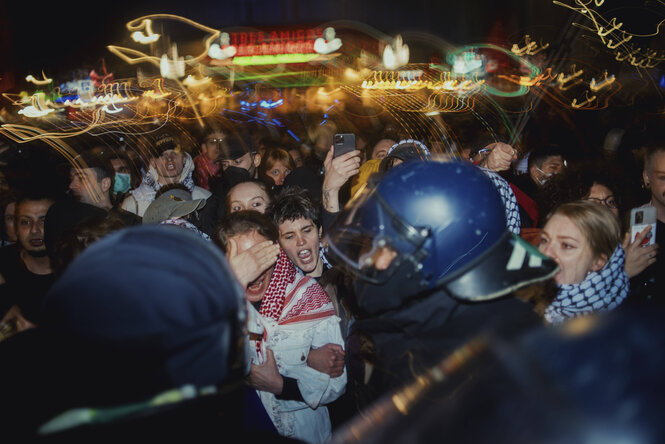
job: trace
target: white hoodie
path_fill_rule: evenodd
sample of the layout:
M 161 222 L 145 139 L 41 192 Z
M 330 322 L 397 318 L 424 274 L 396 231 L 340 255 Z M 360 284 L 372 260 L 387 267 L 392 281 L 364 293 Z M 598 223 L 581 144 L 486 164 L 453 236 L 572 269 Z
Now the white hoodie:
M 141 184 L 136 188 L 130 191 L 130 195 L 125 198 L 121 205 L 122 209 L 142 217 L 150 203 L 155 199 L 156 190 L 150 183 L 156 184 L 161 187 L 158 181 L 159 176 L 155 168 L 151 166 L 146 174 L 147 178 L 145 176 Z M 181 183 L 190 178 L 194 170 L 194 164 L 190 155 L 184 152 L 185 162 L 179 181 Z M 192 199 L 206 199 L 212 194 L 209 191 L 195 185 L 192 191 Z

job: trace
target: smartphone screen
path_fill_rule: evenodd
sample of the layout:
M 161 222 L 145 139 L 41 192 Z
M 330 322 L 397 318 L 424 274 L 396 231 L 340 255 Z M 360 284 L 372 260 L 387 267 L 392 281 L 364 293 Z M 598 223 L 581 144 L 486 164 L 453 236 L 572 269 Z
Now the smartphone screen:
M 634 242 L 638 234 L 642 232 L 646 227 L 651 226 L 651 230 L 645 239 L 642 241 L 641 246 L 648 246 L 655 243 L 656 235 L 656 222 L 657 216 L 655 207 L 640 207 L 631 209 L 630 223 L 631 237 L 631 242 Z

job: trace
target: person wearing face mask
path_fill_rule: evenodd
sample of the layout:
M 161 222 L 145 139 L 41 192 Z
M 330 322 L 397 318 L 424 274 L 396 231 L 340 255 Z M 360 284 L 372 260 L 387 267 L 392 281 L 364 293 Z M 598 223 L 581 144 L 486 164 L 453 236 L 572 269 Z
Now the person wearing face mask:
M 108 156 L 115 173 L 113 192 L 117 201 L 123 199 L 129 191 L 131 189 L 139 184 L 139 180 L 138 176 L 135 172 L 136 170 L 132 168 L 132 162 L 128 156 L 124 153 L 119 151 L 114 151 Z
M 535 227 L 539 225 L 539 208 L 542 197 L 542 188 L 553 175 L 561 173 L 564 170 L 566 163 L 563 149 L 559 145 L 553 144 L 536 147 L 529 155 L 528 162 L 528 168 L 526 173 L 510 177 L 509 181 L 519 204 L 522 227 Z
M 553 259 L 559 267 L 559 271 L 553 277 L 559 289 L 554 301 L 546 308 L 544 315 L 546 321 L 551 324 L 560 324 L 571 318 L 588 315 L 595 312 L 613 310 L 623 302 L 628 294 L 630 285 L 625 269 L 625 254 L 622 247 L 619 221 L 608 208 L 589 201 L 576 201 L 563 204 L 556 208 L 550 216 L 541 233 L 540 251 Z
M 81 152 L 74 160 L 71 166 L 70 175 L 69 193 L 79 202 L 95 206 L 106 211 L 109 217 L 120 220 L 124 225 L 134 225 L 140 223 L 140 218 L 136 215 L 119 207 L 123 199 L 123 194 L 117 194 L 118 187 L 127 189 L 123 183 L 130 184 L 129 174 L 123 173 L 117 171 L 128 171 L 127 167 L 122 166 L 114 155 L 98 153 L 93 150 L 87 150 Z

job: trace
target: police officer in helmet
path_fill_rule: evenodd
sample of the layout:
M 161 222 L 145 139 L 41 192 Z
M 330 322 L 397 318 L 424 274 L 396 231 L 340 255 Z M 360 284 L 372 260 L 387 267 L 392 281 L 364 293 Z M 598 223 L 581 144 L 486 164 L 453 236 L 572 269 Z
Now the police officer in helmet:
M 370 402 L 391 389 L 402 385 L 480 332 L 509 337 L 541 322 L 532 305 L 510 295 L 514 290 L 553 276 L 558 266 L 534 247 L 507 229 L 506 210 L 496 186 L 478 167 L 466 162 L 432 162 L 406 162 L 391 169 L 375 184 L 371 183 L 354 197 L 338 216 L 326 235 L 330 256 L 354 280 L 356 317 L 348 345 L 350 377 L 355 379 L 359 403 Z

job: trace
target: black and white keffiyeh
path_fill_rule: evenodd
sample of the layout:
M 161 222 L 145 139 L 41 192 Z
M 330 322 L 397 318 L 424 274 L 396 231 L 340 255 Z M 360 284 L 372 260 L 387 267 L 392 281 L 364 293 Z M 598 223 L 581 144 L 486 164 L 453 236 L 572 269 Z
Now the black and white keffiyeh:
M 519 235 L 520 233 L 521 222 L 518 204 L 515 195 L 508 182 L 502 177 L 494 171 L 481 167 L 481 169 L 489 179 L 493 182 L 501 197 L 505 208 L 507 229 L 514 234 Z
M 130 194 L 138 201 L 153 201 L 157 192 L 163 186 L 158 181 L 158 174 L 156 169 L 152 165 L 144 175 L 143 175 L 141 184 L 135 189 L 130 191 Z M 190 155 L 185 153 L 185 163 L 179 181 L 183 185 L 191 192 L 193 192 L 195 185 L 193 178 L 194 165 Z
M 612 310 L 622 303 L 629 291 L 629 281 L 625 271 L 625 252 L 620 244 L 615 250 L 607 264 L 599 271 L 589 273 L 581 283 L 568 285 L 559 285 L 559 291 L 554 301 L 546 310 L 544 315 L 547 322 L 551 324 L 562 324 L 566 319 L 587 315 L 593 312 Z

